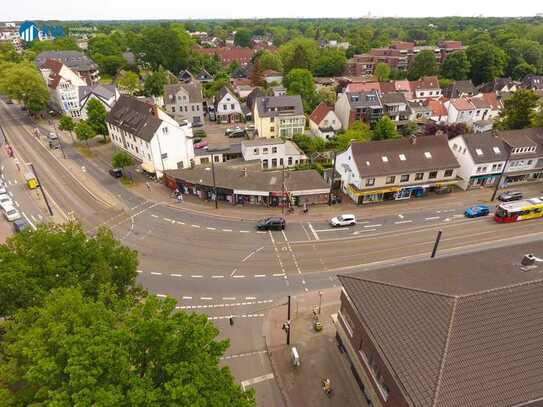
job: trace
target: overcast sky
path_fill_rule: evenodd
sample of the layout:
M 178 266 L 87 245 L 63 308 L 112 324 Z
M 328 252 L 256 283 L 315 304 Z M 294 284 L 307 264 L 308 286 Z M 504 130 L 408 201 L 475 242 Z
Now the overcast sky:
M 269 1 L 261 0 L 253 1 L 239 0 L 68 0 L 0 0 L 0 21 L 17 20 L 46 20 L 50 19 L 67 20 L 93 19 L 97 20 L 164 19 L 242 18 L 291 17 L 366 17 L 370 12 L 372 16 L 411 17 L 428 16 L 532 16 L 543 12 L 543 0 L 519 0 L 515 1 L 495 0 L 455 0 L 451 1 L 409 0 L 280 0 Z

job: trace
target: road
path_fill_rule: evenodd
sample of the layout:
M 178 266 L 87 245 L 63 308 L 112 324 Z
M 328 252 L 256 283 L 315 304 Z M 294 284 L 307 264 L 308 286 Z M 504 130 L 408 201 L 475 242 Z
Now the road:
M 70 145 L 65 148 L 69 160 L 87 169 L 87 173 L 109 193 L 119 199 L 122 205 L 110 206 L 71 175 L 59 152 L 52 152 L 32 136 L 32 122 L 14 106 L 7 106 L 0 102 L 0 121 L 21 162 L 33 161 L 56 212 L 75 215 L 91 233 L 100 225 L 109 226 L 123 243 L 139 252 L 139 282 L 157 295 L 175 297 L 181 310 L 206 313 L 219 327 L 222 337 L 230 339 L 231 345 L 224 360 L 230 367 L 238 380 L 256 388 L 259 405 L 280 406 L 282 402 L 276 383 L 270 376 L 271 370 L 262 331 L 263 318 L 269 308 L 284 302 L 287 296 L 337 286 L 336 275 L 386 264 L 392 264 L 429 257 L 439 230 L 444 232 L 437 255 L 469 250 L 487 245 L 503 244 L 521 239 L 541 239 L 543 235 L 541 220 L 499 225 L 491 218 L 465 219 L 461 205 L 381 216 L 372 216 L 371 211 L 353 227 L 333 229 L 325 222 L 289 222 L 284 232 L 257 232 L 253 223 L 217 217 L 185 210 L 182 205 L 173 206 L 173 202 L 152 202 L 136 196 L 107 174 L 107 170 L 81 156 Z M 49 220 L 42 200 L 23 186 L 22 175 L 4 152 L 2 156 L 3 173 L 11 183 L 10 190 L 24 213 L 34 224 Z M 234 325 L 230 326 L 229 317 L 233 317 Z

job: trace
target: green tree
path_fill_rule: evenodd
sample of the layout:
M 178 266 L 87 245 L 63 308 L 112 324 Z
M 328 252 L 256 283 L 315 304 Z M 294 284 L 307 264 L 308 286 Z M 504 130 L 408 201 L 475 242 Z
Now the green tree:
M 119 72 L 119 70 L 128 65 L 121 55 L 98 55 L 94 59 L 99 65 L 101 71 L 109 75 L 114 76 Z
M 115 168 L 119 168 L 124 171 L 125 168 L 131 166 L 133 163 L 132 156 L 127 153 L 128 152 L 122 151 L 117 151 L 112 157 L 112 167 Z
M 543 127 L 543 103 L 542 101 L 539 105 L 538 113 L 536 114 L 534 122 L 534 127 Z
M 0 64 L 0 91 L 11 98 L 22 102 L 29 112 L 33 113 L 37 113 L 46 109 L 49 101 L 49 91 L 40 73 L 31 65 L 24 63 L 16 64 L 10 63 Z
M 255 407 L 254 391 L 245 392 L 234 381 L 228 367 L 219 367 L 219 360 L 228 346 L 228 341 L 217 341 L 218 329 L 202 314 L 179 312 L 173 299 L 162 300 L 155 297 L 121 299 L 104 289 L 98 299 L 88 298 L 77 288 L 54 289 L 42 306 L 20 311 L 12 321 L 7 322 L 2 349 L 2 379 L 18 405 L 95 406 L 144 407 L 177 406 Z
M 436 75 L 438 71 L 438 67 L 435 55 L 433 51 L 425 50 L 418 53 L 409 67 L 407 76 L 409 80 L 417 80 L 424 76 L 429 76 Z
M 486 41 L 484 42 L 480 42 L 470 45 L 466 52 L 471 68 L 470 75 L 472 80 L 475 85 L 491 81 L 503 75 L 507 58 L 505 52 L 491 43 Z
M 325 48 L 320 51 L 314 66 L 313 71 L 316 76 L 322 76 L 326 77 L 331 76 L 337 76 L 343 74 L 345 70 L 346 64 L 346 58 L 344 52 L 340 50 L 332 48 Z
M 164 90 L 164 86 L 166 85 L 168 80 L 165 71 L 161 68 L 158 70 L 153 72 L 145 78 L 144 85 L 144 94 L 147 96 L 159 96 L 163 95 Z
M 503 47 L 503 48 L 507 55 L 508 61 L 505 73 L 516 80 L 522 80 L 525 74 L 532 73 L 543 72 L 543 46 L 536 41 L 532 41 L 524 38 L 515 38 L 507 41 Z
M 284 74 L 288 74 L 292 69 L 298 68 L 310 70 L 313 68 L 317 59 L 319 51 L 317 47 L 317 43 L 315 41 L 301 37 L 298 37 L 281 46 L 279 49 L 279 55 L 282 61 L 283 69 Z
M 384 116 L 379 119 L 375 125 L 373 132 L 373 140 L 382 140 L 394 138 L 397 138 L 398 136 L 395 123 L 387 116 Z
M 73 135 L 72 133 L 75 127 L 75 123 L 71 116 L 64 115 L 60 117 L 59 122 L 59 129 L 64 131 L 68 131 L 72 137 L 72 141 L 73 139 Z
M 535 74 L 537 73 L 537 69 L 535 66 L 531 65 L 526 62 L 522 62 L 515 66 L 515 67 L 511 73 L 512 78 L 515 80 L 521 80 L 527 75 L 531 74 Z
M 521 129 L 531 127 L 536 119 L 535 109 L 537 105 L 539 98 L 532 90 L 523 89 L 519 89 L 504 101 L 504 107 L 500 115 L 498 127 L 502 129 Z
M 391 73 L 391 69 L 389 65 L 385 63 L 378 63 L 375 67 L 374 74 L 378 81 L 381 82 L 385 82 L 389 80 L 390 78 Z
M 103 136 L 105 141 L 107 141 L 108 129 L 106 124 L 107 112 L 104 106 L 101 102 L 94 98 L 92 98 L 87 104 L 87 122 L 95 133 Z
M 418 126 L 416 122 L 411 120 L 409 120 L 404 127 L 403 127 L 401 132 L 403 136 L 408 136 L 412 135 L 416 133 L 418 129 Z
M 305 112 L 311 112 L 318 102 L 318 97 L 316 93 L 315 82 L 314 84 L 313 76 L 309 70 L 296 68 L 290 71 L 285 78 L 284 81 L 288 95 L 300 95 L 302 99 Z
M 324 86 L 320 88 L 319 88 L 317 92 L 318 92 L 318 96 L 319 100 L 324 102 L 329 105 L 332 106 L 334 105 L 337 99 L 337 94 L 335 88 L 330 86 Z
M 338 134 L 335 139 L 329 142 L 330 146 L 335 148 L 338 152 L 345 151 L 350 145 L 353 141 L 362 142 L 369 142 L 372 138 L 372 132 L 367 124 L 360 121 L 356 121 L 348 130 L 341 134 Z
M 293 135 L 293 140 L 297 145 L 304 153 L 309 155 L 315 152 L 322 151 L 325 149 L 325 144 L 324 140 L 318 137 L 303 135 L 304 134 Z
M 74 130 L 78 139 L 78 140 L 82 141 L 86 141 L 85 142 L 88 148 L 88 140 L 93 138 L 97 135 L 96 134 L 94 130 L 90 124 L 86 121 L 82 120 L 84 121 L 80 121 L 75 127 Z
M 272 53 L 268 51 L 263 51 L 258 58 L 258 60 L 263 70 L 274 70 L 279 72 L 283 72 L 283 67 L 281 59 L 279 55 L 275 53 Z
M 471 68 L 466 52 L 462 50 L 454 52 L 445 59 L 441 66 L 441 76 L 453 80 L 464 80 L 468 79 L 470 72 L 470 68 Z
M 0 316 L 12 316 L 18 309 L 41 304 L 50 289 L 61 287 L 80 287 L 87 296 L 96 297 L 101 286 L 105 285 L 112 286 L 119 295 L 125 295 L 135 284 L 137 264 L 137 254 L 132 250 L 124 247 L 115 239 L 110 231 L 101 228 L 94 236 L 87 236 L 80 225 L 75 223 L 45 224 L 39 226 L 36 231 L 30 231 L 14 235 L 4 244 L 0 246 L 0 278 L 2 282 L 2 290 L 0 290 Z
M 239 47 L 249 47 L 251 44 L 251 39 L 252 35 L 250 31 L 246 29 L 238 29 L 235 34 L 234 37 L 234 44 Z
M 0 63 L 3 62 L 10 62 L 17 63 L 21 61 L 21 57 L 14 46 L 9 42 L 0 42 Z
M 140 87 L 140 83 L 139 76 L 135 73 L 131 71 L 126 71 L 121 73 L 120 73 L 118 78 L 117 83 L 120 88 L 125 90 L 131 95 L 138 91 Z

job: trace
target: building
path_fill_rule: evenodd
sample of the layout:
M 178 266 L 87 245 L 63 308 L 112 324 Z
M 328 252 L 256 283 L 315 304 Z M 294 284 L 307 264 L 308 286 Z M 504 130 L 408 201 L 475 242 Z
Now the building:
M 195 165 L 201 165 L 210 164 L 211 162 L 220 163 L 236 159 L 242 159 L 243 157 L 241 151 L 241 143 L 236 143 L 234 144 L 208 144 L 207 148 L 196 149 L 194 150 L 195 156 L 194 161 Z
M 408 103 L 403 92 L 394 91 L 392 92 L 386 92 L 381 96 L 381 100 L 383 107 L 384 114 L 391 118 L 395 123 L 398 128 L 406 124 L 409 118 Z
M 282 84 L 283 78 L 283 74 L 280 72 L 276 71 L 269 69 L 271 70 L 266 70 L 263 72 L 263 76 L 265 80 L 268 84 L 272 84 L 274 83 L 278 85 Z
M 244 120 L 244 114 L 241 103 L 237 97 L 233 93 L 230 89 L 224 86 L 219 90 L 218 98 L 217 96 L 215 106 L 217 117 L 217 121 L 220 123 L 236 123 Z
M 86 55 L 78 51 L 43 51 L 36 58 L 36 64 L 40 70 L 47 60 L 54 60 L 65 65 L 75 73 L 89 85 L 96 83 L 100 80 L 99 72 L 97 64 Z
M 411 81 L 409 82 L 414 100 L 420 101 L 429 98 L 440 98 L 442 94 L 438 78 L 437 76 L 426 76 L 416 81 Z
M 508 158 L 504 177 L 502 181 L 501 187 L 534 181 L 541 181 L 543 178 L 543 128 L 526 128 L 528 129 L 501 131 L 497 131 L 497 136 L 503 141 L 507 148 L 508 152 Z
M 201 53 L 213 56 L 217 56 L 222 65 L 226 66 L 235 61 L 239 62 L 242 66 L 250 63 L 252 58 L 254 54 L 257 50 L 252 48 L 228 47 L 218 47 L 216 48 L 195 48 L 195 51 Z
M 442 100 L 436 99 L 427 99 L 423 104 L 430 109 L 431 109 L 432 113 L 430 117 L 430 120 L 436 123 L 446 123 L 448 119 L 448 114 L 447 110 L 444 105 Z
M 241 143 L 241 152 L 244 160 L 247 161 L 259 160 L 262 165 L 262 169 L 274 169 L 295 167 L 306 162 L 307 158 L 301 149 L 293 142 L 289 140 L 257 138 L 253 140 L 243 140 Z
M 324 204 L 328 202 L 330 188 L 317 171 L 313 170 L 293 171 L 262 171 L 260 162 L 238 162 L 234 160 L 226 163 L 219 163 L 215 165 L 213 171 L 210 165 L 203 165 L 192 168 L 166 171 L 165 184 L 173 190 L 178 189 L 186 194 L 192 194 L 206 200 L 214 200 L 216 190 L 217 200 L 230 204 L 249 204 L 276 207 L 285 205 Z
M 115 146 L 127 152 L 141 162 L 141 166 L 146 172 L 155 173 L 160 178 L 166 170 L 190 167 L 194 159 L 193 138 L 191 126 L 181 126 L 172 118 L 154 105 L 149 104 L 134 97 L 122 95 L 109 113 L 106 120 L 110 136 Z
M 337 116 L 333 108 L 328 105 L 324 102 L 321 102 L 314 110 L 309 117 L 309 126 L 313 135 L 321 138 L 325 140 L 335 137 L 337 132 L 342 128 L 340 119 Z
M 295 135 L 304 133 L 305 123 L 305 118 L 301 96 L 297 95 L 295 96 L 270 96 L 260 97 L 256 99 L 253 114 L 256 134 L 261 138 L 290 138 Z
M 88 118 L 87 113 L 87 105 L 90 100 L 98 100 L 103 105 L 107 112 L 109 112 L 113 106 L 120 97 L 120 93 L 114 84 L 105 85 L 97 83 L 90 86 L 83 86 L 79 87 L 79 102 L 80 110 L 79 119 L 85 120 Z
M 164 103 L 166 112 L 172 115 L 176 121 L 180 123 L 185 120 L 189 121 L 194 125 L 202 125 L 204 122 L 203 96 L 200 81 L 191 81 L 189 82 L 183 82 L 175 84 L 169 84 L 164 86 Z
M 362 121 L 370 125 L 374 124 L 383 116 L 384 111 L 379 92 L 375 91 L 365 92 L 341 93 L 338 96 L 335 106 L 335 111 L 342 124 L 342 129 L 347 130 L 356 121 Z
M 498 94 L 505 92 L 507 93 L 516 91 L 518 87 L 516 82 L 515 82 L 510 78 L 497 78 L 487 83 L 483 84 L 478 87 L 478 91 L 481 93 L 497 92 Z
M 398 265 L 338 276 L 342 288 L 340 308 L 336 318 L 337 336 L 351 362 L 353 371 L 370 406 L 379 407 L 482 407 L 513 406 L 540 407 L 543 399 L 543 357 L 540 341 L 543 324 L 541 320 L 541 299 L 543 295 L 542 264 L 522 265 L 525 254 L 532 253 L 538 258 L 543 258 L 543 243 L 533 241 L 524 244 L 437 258 L 418 262 L 403 261 Z
M 208 71 L 204 69 L 201 71 L 196 76 L 196 80 L 197 80 L 202 83 L 206 83 L 211 82 L 215 79 L 214 78 Z
M 476 89 L 471 80 L 461 80 L 453 82 L 449 87 L 442 89 L 443 96 L 447 98 L 458 98 L 474 96 L 478 93 Z
M 340 174 L 342 190 L 352 198 L 354 202 L 360 204 L 376 202 L 387 200 L 400 200 L 423 196 L 428 192 L 440 187 L 458 184 L 457 170 L 460 166 L 449 148 L 447 137 L 443 136 L 427 136 L 375 141 L 365 143 L 353 142 L 346 152 L 337 155 L 335 169 Z
M 472 97 L 470 98 L 464 97 L 462 98 L 455 98 L 444 102 L 444 106 L 447 110 L 448 115 L 447 120 L 448 123 L 464 123 L 469 125 L 482 120 L 488 120 L 491 116 L 491 107 L 483 97 Z

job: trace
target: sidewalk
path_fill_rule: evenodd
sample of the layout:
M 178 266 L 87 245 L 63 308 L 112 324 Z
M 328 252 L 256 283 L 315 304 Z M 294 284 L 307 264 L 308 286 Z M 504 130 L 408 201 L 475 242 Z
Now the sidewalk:
M 264 326 L 267 347 L 275 377 L 288 406 L 298 407 L 336 406 L 340 407 L 355 406 L 367 407 L 367 403 L 351 371 L 350 363 L 345 354 L 341 353 L 335 338 L 336 331 L 330 316 L 338 311 L 340 290 L 336 288 L 322 291 L 322 303 L 321 320 L 323 327 L 322 332 L 315 332 L 313 328 L 312 310 L 314 306 L 319 304 L 319 292 L 313 292 L 291 298 L 291 316 L 292 320 L 291 345 L 286 345 L 286 334 L 281 328 L 287 317 L 287 306 L 280 306 L 273 309 L 267 314 Z M 324 393 L 321 387 L 321 378 L 330 378 L 334 393 L 330 397 Z M 300 356 L 301 366 L 293 366 L 291 354 L 291 346 L 295 346 Z

